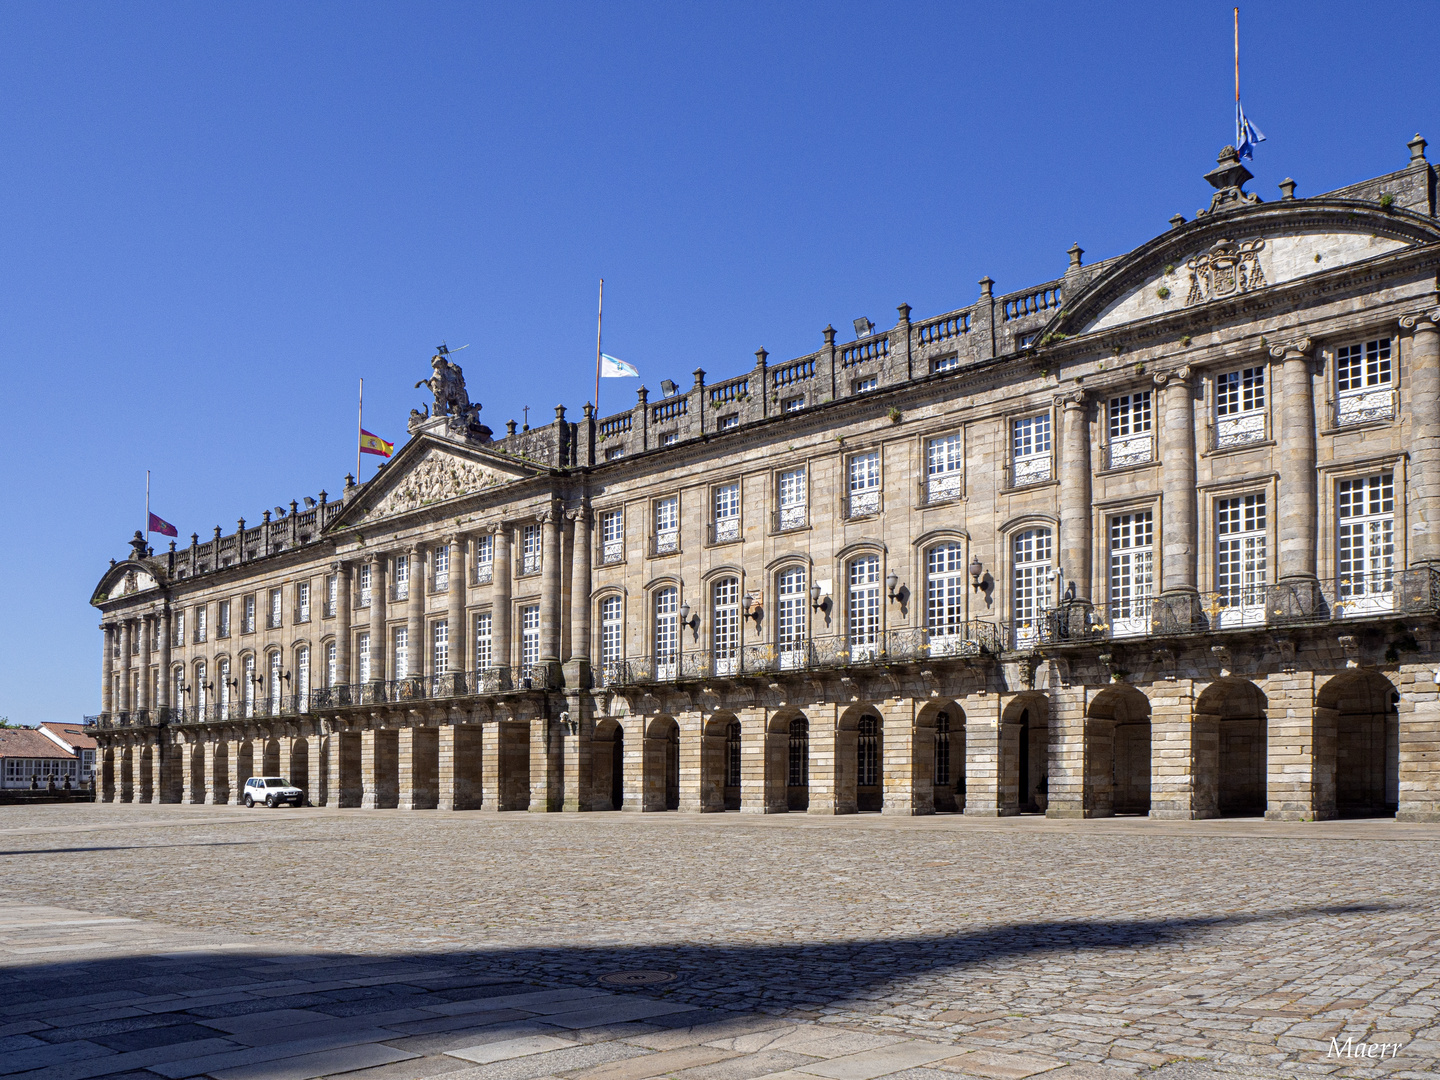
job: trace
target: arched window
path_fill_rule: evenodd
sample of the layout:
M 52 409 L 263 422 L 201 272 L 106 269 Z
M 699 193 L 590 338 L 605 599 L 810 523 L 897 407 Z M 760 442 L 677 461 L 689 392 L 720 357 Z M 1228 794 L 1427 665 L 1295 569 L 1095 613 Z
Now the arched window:
M 600 659 L 603 685 L 608 685 L 613 682 L 617 674 L 613 666 L 623 661 L 624 651 L 623 616 L 623 598 L 618 595 L 610 595 L 602 599 L 600 606 Z
M 791 721 L 789 728 L 789 754 L 787 783 L 789 787 L 808 787 L 808 721 L 802 717 Z
M 804 667 L 806 658 L 808 599 L 805 567 L 792 567 L 781 571 L 777 578 L 777 638 L 780 666 L 784 668 Z
M 244 657 L 242 665 L 242 682 L 241 691 L 244 717 L 253 717 L 254 712 L 256 666 L 256 659 L 254 654 L 249 654 Z
M 739 668 L 740 627 L 739 598 L 739 579 L 727 576 L 715 582 L 712 587 L 712 649 L 715 675 L 733 675 Z
M 878 720 L 872 716 L 862 716 L 859 721 L 857 744 L 857 785 L 861 787 L 873 787 L 879 785 L 880 768 L 880 740 Z
M 741 725 L 738 720 L 731 720 L 727 726 L 726 731 L 726 772 L 725 787 L 739 787 L 741 783 L 742 746 L 741 737 Z
M 926 623 L 932 654 L 946 655 L 957 651 L 964 634 L 965 567 L 961 544 L 954 542 L 947 542 L 934 546 L 927 552 L 926 605 Z
M 280 714 L 281 701 L 282 658 L 280 652 L 276 650 L 268 654 L 269 677 L 268 694 L 268 714 L 274 716 Z
M 877 554 L 859 556 L 850 562 L 848 576 L 848 603 L 847 618 L 851 661 L 871 660 L 879 650 L 881 605 L 880 600 L 880 561 Z
M 296 712 L 303 713 L 308 711 L 310 683 L 310 650 L 308 646 L 301 646 L 296 653 L 296 671 L 295 676 L 296 698 Z
M 338 648 L 337 643 L 332 641 L 326 645 L 326 687 L 335 687 L 338 682 Z
M 933 783 L 940 786 L 948 786 L 951 782 L 951 762 L 950 721 L 948 713 L 942 711 L 936 715 L 935 730 L 935 759 Z
M 673 679 L 676 674 L 677 657 L 679 641 L 678 628 L 678 590 L 673 585 L 657 590 L 654 596 L 654 643 L 655 677 L 659 679 Z
M 219 678 L 218 694 L 219 698 L 219 718 L 225 720 L 230 718 L 231 698 L 231 663 L 229 658 L 219 660 L 217 665 Z
M 184 674 L 183 667 L 178 665 L 173 668 L 172 677 L 173 696 L 172 701 L 173 706 L 178 709 L 183 709 L 186 704 L 182 692 L 184 685 Z
M 1049 587 L 1052 553 L 1052 533 L 1048 527 L 1027 530 L 1016 535 L 1013 541 L 1013 586 L 1012 607 L 1015 647 L 1029 647 L 1038 637 L 1043 610 L 1050 606 Z
M 207 667 L 205 661 L 198 661 L 195 667 L 195 682 L 194 693 L 199 716 L 204 719 L 209 702 L 207 682 Z

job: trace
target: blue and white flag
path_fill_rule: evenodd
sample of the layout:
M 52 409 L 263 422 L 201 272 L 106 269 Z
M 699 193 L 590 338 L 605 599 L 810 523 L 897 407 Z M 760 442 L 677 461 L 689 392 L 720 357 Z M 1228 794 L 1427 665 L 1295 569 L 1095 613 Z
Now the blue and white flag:
M 1241 104 L 1237 98 L 1237 147 L 1239 159 L 1253 158 L 1254 144 L 1265 141 L 1265 137 L 1245 115 Z
M 635 367 L 619 359 L 607 354 L 601 354 L 601 377 L 638 377 L 638 372 Z

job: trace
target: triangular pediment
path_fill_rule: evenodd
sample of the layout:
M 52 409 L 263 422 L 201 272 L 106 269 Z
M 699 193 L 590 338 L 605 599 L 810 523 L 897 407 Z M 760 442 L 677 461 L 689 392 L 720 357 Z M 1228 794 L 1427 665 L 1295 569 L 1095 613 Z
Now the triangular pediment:
M 534 471 L 512 464 L 502 457 L 469 448 L 450 448 L 424 437 L 408 445 L 380 476 L 371 481 L 372 490 L 365 491 L 334 523 L 340 528 L 399 517 L 421 509 L 454 501 L 535 475 Z

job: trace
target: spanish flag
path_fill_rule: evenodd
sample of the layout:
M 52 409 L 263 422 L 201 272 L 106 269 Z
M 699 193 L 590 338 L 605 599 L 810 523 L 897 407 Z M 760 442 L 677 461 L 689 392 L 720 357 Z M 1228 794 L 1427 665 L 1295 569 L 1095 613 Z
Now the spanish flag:
M 362 428 L 360 428 L 360 452 L 388 458 L 392 456 L 395 444 L 386 441 Z

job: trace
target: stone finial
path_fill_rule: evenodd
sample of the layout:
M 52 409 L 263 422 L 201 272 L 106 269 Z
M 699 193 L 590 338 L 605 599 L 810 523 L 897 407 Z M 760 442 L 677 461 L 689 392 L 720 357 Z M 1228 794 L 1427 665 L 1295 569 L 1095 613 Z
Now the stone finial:
M 648 388 L 642 385 L 637 392 L 637 398 L 638 404 L 644 405 L 648 400 Z
M 555 418 L 558 423 L 563 423 L 565 419 L 566 409 L 565 405 L 557 405 L 555 408 Z
M 243 536 L 245 529 L 245 519 L 242 517 L 237 520 L 237 535 Z
M 214 527 L 214 540 L 218 542 L 222 536 L 222 528 L 218 525 Z
M 1259 196 L 1244 190 L 1244 184 L 1253 178 L 1253 174 L 1241 163 L 1235 147 L 1227 145 L 1219 153 L 1216 167 L 1205 174 L 1203 178 L 1217 190 L 1206 213 L 1212 214 L 1223 210 L 1234 209 L 1260 202 Z
M 768 359 L 768 351 L 762 347 L 755 352 L 757 362 L 756 367 L 765 367 Z
M 1186 223 L 1187 220 L 1183 214 L 1178 213 L 1169 218 L 1169 223 L 1172 228 L 1178 228 Z
M 176 550 L 176 541 L 172 539 L 168 545 L 168 549 L 169 553 L 173 555 Z
M 594 419 L 595 411 L 595 407 L 593 403 L 587 402 L 583 408 L 583 413 L 587 421 Z
M 694 381 L 695 388 L 702 388 L 704 385 L 704 381 L 706 373 L 703 368 L 698 368 L 693 371 Z
M 903 303 L 897 306 L 897 311 L 899 315 L 899 324 L 902 325 L 909 323 L 912 309 L 908 303 Z
M 1411 158 L 1410 162 L 1411 166 L 1427 162 L 1425 151 L 1427 146 L 1427 141 L 1418 132 L 1411 140 L 1406 143 L 1411 153 Z
M 191 541 L 191 546 L 194 547 L 198 546 L 198 533 L 192 533 Z M 266 515 L 266 519 L 268 522 L 268 511 Z
M 978 281 L 981 287 L 981 298 L 989 298 L 993 297 L 993 292 L 994 280 L 987 275 Z
M 344 479 L 345 483 L 344 485 L 346 489 L 354 488 L 356 484 L 354 476 L 351 474 L 346 474 Z
M 506 422 L 507 437 L 512 437 L 516 434 L 518 425 L 515 420 L 511 419 Z
M 319 493 L 319 503 L 322 507 L 327 504 L 328 496 L 327 492 L 323 489 Z
M 1292 179 L 1287 177 L 1284 181 L 1277 185 L 1282 193 L 1282 201 L 1293 201 L 1295 197 L 1296 182 Z
M 140 531 L 136 530 L 133 537 L 129 543 L 132 549 L 132 553 L 131 558 L 137 560 L 144 557 L 146 553 L 147 541 Z M 217 537 L 219 531 L 217 527 Z
M 298 502 L 295 500 L 291 500 L 290 505 L 289 503 L 291 515 L 293 515 L 297 512 L 298 508 Z
M 1076 271 L 1082 267 L 1082 259 L 1084 251 L 1076 242 L 1066 251 L 1069 258 L 1069 268 Z
M 827 325 L 823 332 L 823 336 L 827 347 L 833 348 L 837 333 L 833 325 Z

